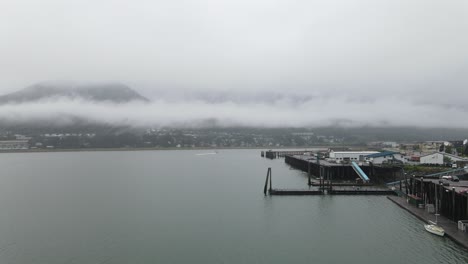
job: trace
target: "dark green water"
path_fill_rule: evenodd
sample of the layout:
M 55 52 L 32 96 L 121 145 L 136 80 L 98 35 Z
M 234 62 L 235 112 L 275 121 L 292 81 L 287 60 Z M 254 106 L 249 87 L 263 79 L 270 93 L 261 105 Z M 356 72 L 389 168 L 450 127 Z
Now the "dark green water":
M 0 263 L 70 263 L 322 263 L 468 263 L 468 252 L 448 239 L 437 237 L 426 232 L 421 222 L 382 196 L 264 197 L 262 191 L 267 167 L 273 167 L 273 186 L 290 187 L 305 187 L 306 178 L 303 173 L 289 168 L 283 161 L 262 159 L 258 150 L 221 150 L 215 155 L 196 155 L 205 151 L 149 151 L 0 154 Z

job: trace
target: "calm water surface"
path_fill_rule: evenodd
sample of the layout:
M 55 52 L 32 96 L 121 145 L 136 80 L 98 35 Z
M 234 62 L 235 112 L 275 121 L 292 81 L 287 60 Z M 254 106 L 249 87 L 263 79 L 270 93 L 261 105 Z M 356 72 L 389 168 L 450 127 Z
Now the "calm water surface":
M 258 150 L 221 150 L 215 155 L 196 155 L 213 151 L 144 151 L 0 154 L 0 263 L 69 263 L 328 263 L 468 263 L 468 253 L 449 239 L 437 237 L 426 232 L 421 222 L 382 196 L 264 197 L 262 191 L 267 167 L 272 167 L 274 186 L 298 188 L 305 187 L 306 177 L 303 173 L 290 168 L 281 160 L 262 159 Z

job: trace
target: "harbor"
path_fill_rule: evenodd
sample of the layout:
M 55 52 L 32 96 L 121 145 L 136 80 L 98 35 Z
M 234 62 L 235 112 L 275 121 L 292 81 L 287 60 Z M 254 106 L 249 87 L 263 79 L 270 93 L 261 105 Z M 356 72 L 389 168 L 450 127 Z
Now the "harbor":
M 441 229 L 445 235 L 468 250 L 468 183 L 467 179 L 468 175 L 466 167 L 451 169 L 418 177 L 408 175 L 401 164 L 374 164 L 360 157 L 357 162 L 352 159 L 341 162 L 331 159 L 320 153 L 289 153 L 284 155 L 284 162 L 292 168 L 306 172 L 308 189 L 297 190 L 279 189 L 273 188 L 272 183 L 271 168 L 268 169 L 264 187 L 264 195 L 271 195 L 386 195 L 389 200 L 426 223 L 430 223 Z M 283 153 L 273 152 L 276 157 L 280 157 Z M 374 153 L 368 155 L 378 156 L 379 154 Z
M 277 151 L 270 150 L 261 152 L 261 157 L 272 158 L 284 157 L 285 163 L 294 168 L 307 172 L 308 177 L 306 185 L 308 189 L 295 190 L 287 189 L 277 189 L 272 187 L 271 168 L 268 168 L 266 180 L 265 179 L 264 195 L 321 195 L 325 194 L 332 195 L 395 195 L 398 193 L 382 184 L 386 181 L 393 181 L 399 179 L 401 175 L 401 169 L 393 166 L 382 167 L 370 165 L 366 166 L 352 161 L 348 163 L 336 163 L 323 159 L 318 151 L 297 150 Z

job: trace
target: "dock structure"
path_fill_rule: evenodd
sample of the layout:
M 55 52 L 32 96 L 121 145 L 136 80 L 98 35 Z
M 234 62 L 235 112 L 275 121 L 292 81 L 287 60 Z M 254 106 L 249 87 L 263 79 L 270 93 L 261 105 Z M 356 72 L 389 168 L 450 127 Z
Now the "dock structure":
M 460 220 L 468 220 L 468 181 L 461 181 L 457 182 L 451 181 L 442 181 L 438 179 L 428 179 L 421 177 L 420 178 L 414 177 L 409 177 L 407 184 L 407 195 L 410 202 L 415 205 L 424 207 L 428 205 L 432 206 L 436 212 L 449 219 L 456 222 Z
M 268 168 L 263 193 L 264 191 L 264 195 L 284 195 L 282 196 L 291 195 L 321 195 L 323 194 L 323 190 L 303 190 L 283 189 L 273 189 L 272 184 L 272 173 L 271 168 Z
M 309 155 L 285 155 L 285 162 L 293 167 L 308 173 L 308 180 L 309 190 L 295 190 L 273 189 L 271 181 L 271 168 L 268 169 L 264 190 L 265 195 L 318 195 L 322 194 L 335 195 L 388 195 L 389 199 L 402 208 L 424 221 L 435 220 L 435 214 L 440 215 L 438 223 L 445 230 L 445 234 L 456 242 L 468 249 L 468 181 L 453 181 L 441 180 L 437 178 L 445 175 L 459 173 L 466 177 L 466 168 L 451 170 L 440 173 L 427 175 L 427 177 L 408 177 L 403 168 L 396 166 L 389 166 L 381 167 L 370 164 L 358 164 L 354 162 L 350 164 L 342 164 L 330 162 Z M 371 182 L 376 183 L 385 183 L 389 188 L 381 188 L 368 183 Z M 356 180 L 356 175 L 361 180 L 352 185 L 352 179 Z M 346 181 L 344 182 L 332 182 L 337 179 Z M 311 175 L 315 176 L 317 180 L 312 181 Z M 311 189 L 312 185 L 316 189 Z
M 431 178 L 419 177 L 411 177 L 399 182 L 400 188 L 399 197 L 387 197 L 392 201 L 399 206 L 425 222 L 435 220 L 435 214 L 439 214 L 438 221 L 438 225 L 445 229 L 445 234 L 456 242 L 468 249 L 468 181 L 450 181 L 435 179 L 430 175 Z M 402 182 L 406 187 L 402 189 Z
M 261 151 L 261 156 L 267 158 L 272 159 L 284 157 L 288 155 L 302 155 L 312 153 L 312 151 L 308 150 L 269 150 L 267 151 Z
M 285 158 L 285 162 L 290 166 L 308 173 L 309 174 L 316 177 L 323 177 L 327 179 L 329 178 L 335 180 L 355 182 L 357 178 L 362 180 L 361 176 L 365 174 L 368 178 L 370 182 L 377 183 L 383 183 L 392 181 L 396 181 L 403 178 L 401 167 L 395 166 L 378 166 L 371 163 L 361 164 L 356 164 L 362 172 L 361 175 L 357 173 L 351 164 L 339 163 L 334 163 L 323 160 L 317 160 L 317 157 L 302 155 L 287 155 Z
M 335 195 L 396 195 L 395 191 L 388 189 L 371 186 L 355 186 L 351 187 L 334 187 L 333 189 L 328 191 L 328 194 Z
M 319 190 L 296 190 L 288 189 L 290 190 L 282 189 L 273 189 L 269 191 L 269 195 L 274 195 L 289 196 L 293 196 L 316 195 L 320 195 L 324 194 L 324 192 Z
M 265 195 L 279 195 L 283 196 L 302 195 L 321 195 L 325 194 L 332 195 L 397 195 L 393 190 L 369 185 L 362 184 L 358 185 L 334 185 L 330 179 L 321 179 L 318 188 L 311 189 L 309 183 L 309 189 L 274 189 L 272 186 L 272 173 L 271 168 L 268 168 L 264 187 L 263 191 Z
M 467 249 L 468 249 L 468 234 L 462 230 L 458 229 L 458 223 L 454 222 L 451 220 L 443 216 L 439 216 L 437 221 L 438 225 L 442 227 L 445 231 L 445 235 L 450 238 L 457 243 Z M 410 213 L 424 222 L 427 223 L 427 220 L 434 221 L 435 217 L 433 213 L 426 212 L 428 210 L 418 208 L 408 202 L 408 200 L 403 197 L 392 196 L 387 198 L 397 205 Z

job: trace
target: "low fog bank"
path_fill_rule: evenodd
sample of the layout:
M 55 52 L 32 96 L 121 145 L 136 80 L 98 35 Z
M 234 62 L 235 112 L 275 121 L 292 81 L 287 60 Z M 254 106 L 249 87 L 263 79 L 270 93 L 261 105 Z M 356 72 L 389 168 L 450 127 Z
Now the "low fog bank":
M 181 100 L 176 100 L 161 98 L 148 103 L 134 102 L 123 103 L 99 102 L 93 102 L 82 99 L 74 99 L 58 97 L 32 102 L 0 105 L 0 122 L 3 126 L 12 124 L 43 123 L 59 126 L 72 125 L 77 119 L 84 120 L 94 123 L 101 123 L 119 126 L 146 127 L 198 127 L 211 126 L 228 127 L 235 126 L 258 127 L 309 127 L 332 126 L 355 127 L 361 126 L 386 127 L 393 126 L 440 127 L 451 127 L 468 128 L 468 124 L 464 122 L 468 109 L 462 105 L 439 104 L 428 102 L 418 102 L 392 97 L 365 99 L 359 100 L 344 96 L 323 97 L 305 96 L 300 98 L 296 95 L 272 97 L 268 100 L 258 101 L 229 100 L 225 98 L 221 100 L 214 100 L 195 98 L 185 98 Z

